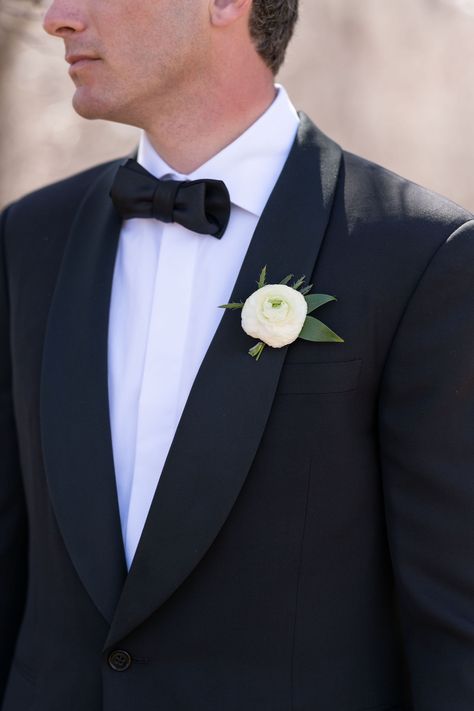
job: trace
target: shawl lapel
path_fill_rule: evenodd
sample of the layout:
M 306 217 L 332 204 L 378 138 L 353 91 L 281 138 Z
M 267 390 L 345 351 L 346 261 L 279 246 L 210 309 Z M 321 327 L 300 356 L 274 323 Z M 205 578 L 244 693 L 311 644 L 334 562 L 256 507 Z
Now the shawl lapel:
M 50 311 L 44 347 L 41 389 L 41 419 L 43 454 L 52 503 L 68 552 L 85 587 L 106 620 L 111 621 L 126 575 L 115 483 L 108 405 L 107 359 L 108 316 L 115 257 L 121 223 L 114 210 L 108 194 L 119 161 L 107 167 L 86 195 L 70 233 Z

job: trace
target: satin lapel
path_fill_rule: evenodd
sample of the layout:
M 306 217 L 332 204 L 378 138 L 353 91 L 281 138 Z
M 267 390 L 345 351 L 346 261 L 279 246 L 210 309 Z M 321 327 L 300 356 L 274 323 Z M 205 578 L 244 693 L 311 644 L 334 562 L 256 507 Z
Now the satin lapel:
M 187 577 L 207 551 L 226 519 L 244 482 L 259 445 L 270 411 L 287 349 L 266 349 L 261 361 L 257 363 L 246 353 L 251 342 L 241 329 L 239 316 L 233 312 L 226 312 L 203 362 L 190 394 L 161 477 L 133 564 L 122 593 L 106 646 L 115 644 L 143 621 L 167 599 Z M 269 275 L 278 281 L 290 272 L 297 275 L 312 274 L 329 217 L 341 159 L 341 150 L 316 130 L 304 115 L 297 138 L 284 169 L 261 218 L 234 288 L 233 300 L 245 299 L 255 288 L 258 275 L 264 265 L 268 265 Z
M 50 493 L 57 520 L 70 556 L 83 583 L 97 607 L 107 620 L 111 620 L 126 574 L 116 492 L 108 405 L 107 357 L 108 318 L 113 272 L 121 222 L 113 209 L 108 193 L 118 162 L 107 167 L 86 195 L 70 234 L 50 312 L 44 348 L 41 393 L 41 417 L 43 450 Z

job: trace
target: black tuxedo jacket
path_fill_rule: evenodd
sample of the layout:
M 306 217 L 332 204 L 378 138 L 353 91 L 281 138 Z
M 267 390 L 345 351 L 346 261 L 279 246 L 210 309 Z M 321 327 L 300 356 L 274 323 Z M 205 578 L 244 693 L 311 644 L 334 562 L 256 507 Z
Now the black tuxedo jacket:
M 266 349 L 259 363 L 247 355 L 250 343 L 235 312 L 226 312 L 196 378 L 159 483 L 131 571 L 126 575 L 116 495 L 107 398 L 107 329 L 111 286 L 120 222 L 107 196 L 118 162 L 100 166 L 28 196 L 5 211 L 2 221 L 0 384 L 0 650 L 4 711 L 409 711 L 472 711 L 474 704 L 474 221 L 468 212 L 372 164 L 343 152 L 304 117 L 295 144 L 256 230 L 231 298 L 243 300 L 253 291 L 260 269 L 267 264 L 271 282 L 291 273 L 310 276 L 316 290 L 339 297 L 317 314 L 344 338 L 344 344 L 296 342 L 286 349 Z

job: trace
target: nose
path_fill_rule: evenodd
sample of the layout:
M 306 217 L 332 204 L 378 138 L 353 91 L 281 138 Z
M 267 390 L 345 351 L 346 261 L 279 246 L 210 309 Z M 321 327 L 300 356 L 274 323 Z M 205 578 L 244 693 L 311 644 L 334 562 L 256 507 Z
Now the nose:
M 46 13 L 43 20 L 43 28 L 49 34 L 58 37 L 63 38 L 84 30 L 86 26 L 84 15 L 79 6 L 79 0 L 53 0 Z

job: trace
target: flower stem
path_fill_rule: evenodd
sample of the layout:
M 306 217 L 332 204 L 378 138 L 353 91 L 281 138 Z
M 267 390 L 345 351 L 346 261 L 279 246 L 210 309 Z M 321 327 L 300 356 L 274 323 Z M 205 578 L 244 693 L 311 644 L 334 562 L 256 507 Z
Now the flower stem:
M 265 345 L 263 342 L 259 342 L 249 350 L 248 353 L 258 361 L 265 347 Z

